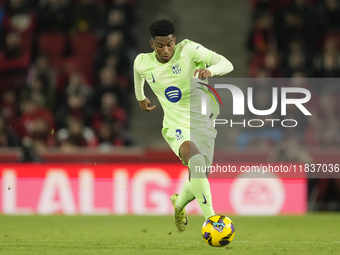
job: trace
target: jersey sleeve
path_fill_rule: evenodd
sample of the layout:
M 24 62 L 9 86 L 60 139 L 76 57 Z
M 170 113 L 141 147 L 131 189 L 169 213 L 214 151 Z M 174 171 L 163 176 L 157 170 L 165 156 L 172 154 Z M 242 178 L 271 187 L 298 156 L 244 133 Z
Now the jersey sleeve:
M 191 60 L 197 63 L 203 63 L 209 65 L 210 65 L 211 57 L 213 53 L 214 52 L 206 48 L 200 44 L 193 42 L 189 40 L 184 40 L 185 45 L 184 46 L 183 51 L 187 54 L 188 54 Z
M 140 65 L 142 61 L 142 56 L 140 53 L 136 58 L 134 62 L 134 79 L 135 95 L 138 101 L 142 101 L 145 99 L 144 90 L 144 86 L 145 80 L 140 73 L 139 70 Z
M 199 44 L 188 40 L 184 40 L 183 42 L 184 44 L 183 49 L 189 56 L 191 60 L 197 63 L 203 63 L 210 66 L 206 69 L 211 70 L 212 76 L 218 75 L 218 76 L 226 74 L 230 72 L 234 69 L 232 63 L 223 56 L 211 50 L 210 50 Z
M 211 71 L 212 76 L 218 75 L 219 76 L 224 75 L 232 71 L 233 71 L 234 68 L 231 62 L 223 56 L 214 52 L 213 53 L 211 57 L 211 63 L 208 65 L 210 65 L 207 69 Z

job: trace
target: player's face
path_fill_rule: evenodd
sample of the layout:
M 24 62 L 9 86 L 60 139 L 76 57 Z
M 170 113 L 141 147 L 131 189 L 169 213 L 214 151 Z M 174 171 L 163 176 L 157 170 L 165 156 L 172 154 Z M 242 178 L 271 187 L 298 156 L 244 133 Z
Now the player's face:
M 150 39 L 150 44 L 152 48 L 156 51 L 156 57 L 159 62 L 164 63 L 168 62 L 172 57 L 174 55 L 176 39 L 171 33 L 171 35 L 165 36 L 157 36 L 151 40 Z

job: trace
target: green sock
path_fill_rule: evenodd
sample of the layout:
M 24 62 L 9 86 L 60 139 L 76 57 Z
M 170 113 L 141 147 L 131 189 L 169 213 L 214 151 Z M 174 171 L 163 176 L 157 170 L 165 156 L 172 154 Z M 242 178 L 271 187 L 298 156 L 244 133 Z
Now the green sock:
M 212 205 L 212 200 L 209 182 L 207 178 L 205 177 L 205 173 L 197 173 L 200 168 L 204 170 L 206 166 L 204 158 L 202 154 L 196 154 L 190 158 L 189 163 L 190 170 L 191 174 L 191 189 L 203 213 L 205 218 L 207 219 L 215 214 Z
M 182 192 L 179 195 L 177 199 L 177 207 L 181 208 L 181 209 L 185 208 L 186 205 L 190 202 L 195 199 L 195 197 L 191 189 L 191 184 L 189 180 L 188 181 L 187 180 L 183 186 Z

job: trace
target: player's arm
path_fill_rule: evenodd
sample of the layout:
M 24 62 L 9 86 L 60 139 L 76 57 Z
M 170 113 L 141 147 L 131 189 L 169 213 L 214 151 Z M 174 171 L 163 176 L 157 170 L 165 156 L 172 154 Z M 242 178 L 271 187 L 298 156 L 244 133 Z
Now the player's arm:
M 210 66 L 207 68 L 200 68 L 195 70 L 194 77 L 202 79 L 208 78 L 214 76 L 220 76 L 226 74 L 230 72 L 234 69 L 232 63 L 223 56 L 215 52 L 208 49 L 201 45 L 194 42 L 188 40 L 184 40 L 186 43 L 183 50 L 194 62 L 199 63 L 203 63 Z
M 148 98 L 144 96 L 144 86 L 145 80 L 140 74 L 137 70 L 137 66 L 138 66 L 137 62 L 138 57 L 137 57 L 134 64 L 134 76 L 135 94 L 137 99 L 142 110 L 148 112 L 152 110 L 156 107 L 155 105 L 151 106 L 150 107 L 150 102 Z
M 146 97 L 144 100 L 140 101 L 138 101 L 140 106 L 142 110 L 148 112 L 152 110 L 156 107 L 156 105 L 150 106 L 150 102 L 148 98 Z
M 212 52 L 211 59 L 209 65 L 210 65 L 207 69 L 200 68 L 196 70 L 195 69 L 194 78 L 197 75 L 198 78 L 203 79 L 208 78 L 214 76 L 219 76 L 224 75 L 232 71 L 233 71 L 234 67 L 233 67 L 232 63 L 223 56 L 214 52 Z
M 234 68 L 231 62 L 223 56 L 214 52 L 213 52 L 211 57 L 210 66 L 206 69 L 209 70 L 211 72 L 211 76 L 221 76 L 226 74 L 229 73 L 234 70 Z

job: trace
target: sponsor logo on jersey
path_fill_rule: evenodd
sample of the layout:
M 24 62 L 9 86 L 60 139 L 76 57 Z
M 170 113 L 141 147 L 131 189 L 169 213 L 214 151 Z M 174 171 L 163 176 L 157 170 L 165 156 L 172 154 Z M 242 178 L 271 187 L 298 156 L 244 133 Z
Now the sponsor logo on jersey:
M 165 95 L 166 97 L 170 102 L 174 103 L 178 102 L 181 98 L 182 97 L 182 93 L 180 89 L 174 86 L 172 86 L 168 87 L 165 91 Z
M 178 130 L 177 128 L 176 132 L 175 136 L 176 134 L 176 139 L 179 140 L 183 138 L 183 135 L 181 130 L 179 128 Z
M 172 66 L 172 70 L 174 74 L 179 74 L 181 72 L 181 68 L 178 63 Z
M 153 73 L 151 73 L 152 78 L 152 82 L 155 83 L 155 79 L 153 75 Z

